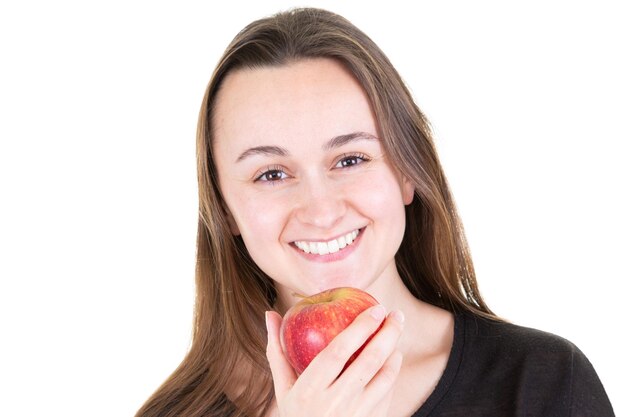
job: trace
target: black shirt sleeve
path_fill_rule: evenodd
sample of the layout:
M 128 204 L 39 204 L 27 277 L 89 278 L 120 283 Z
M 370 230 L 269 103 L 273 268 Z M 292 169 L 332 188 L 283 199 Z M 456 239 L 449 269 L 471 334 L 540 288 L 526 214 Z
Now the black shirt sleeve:
M 614 416 L 609 400 L 600 380 L 592 365 L 584 354 L 580 350 L 575 349 L 572 360 L 570 400 L 570 416 L 575 417 L 598 416 Z

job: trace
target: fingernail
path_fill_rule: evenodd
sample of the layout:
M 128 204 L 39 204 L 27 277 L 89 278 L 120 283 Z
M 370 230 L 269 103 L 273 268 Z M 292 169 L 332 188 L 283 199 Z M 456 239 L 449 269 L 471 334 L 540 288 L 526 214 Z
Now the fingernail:
M 384 306 L 380 305 L 377 305 L 370 310 L 370 315 L 377 320 L 382 320 L 385 316 L 385 310 Z
M 397 310 L 392 313 L 392 317 L 398 322 L 401 324 L 404 323 L 405 319 L 405 317 L 402 311 L 398 310 Z

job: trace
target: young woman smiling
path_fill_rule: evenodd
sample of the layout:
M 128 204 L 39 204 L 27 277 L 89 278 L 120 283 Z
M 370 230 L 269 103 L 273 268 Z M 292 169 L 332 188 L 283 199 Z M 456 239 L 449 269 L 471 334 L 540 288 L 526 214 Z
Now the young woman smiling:
M 342 17 L 318 9 L 297 9 L 251 23 L 231 42 L 213 75 L 201 107 L 197 143 L 200 210 L 197 259 L 195 327 L 192 347 L 181 365 L 136 415 L 141 416 L 313 416 L 540 415 L 553 416 L 612 415 L 611 406 L 592 367 L 576 346 L 554 335 L 509 324 L 497 318 L 481 298 L 464 234 L 426 122 L 389 60 L 369 38 Z M 368 290 L 383 306 L 365 311 L 319 355 L 298 378 L 281 352 L 278 333 L 282 314 L 297 301 L 294 294 L 310 294 L 342 285 Z M 340 376 L 344 363 L 382 323 L 381 328 L 354 363 Z

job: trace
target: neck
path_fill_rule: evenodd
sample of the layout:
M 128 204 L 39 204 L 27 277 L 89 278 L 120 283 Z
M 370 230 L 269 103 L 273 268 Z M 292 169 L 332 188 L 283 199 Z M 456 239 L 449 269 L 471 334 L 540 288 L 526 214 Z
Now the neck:
M 388 312 L 399 310 L 405 314 L 405 327 L 398 346 L 406 361 L 416 360 L 442 351 L 448 351 L 452 343 L 454 320 L 453 315 L 447 311 L 424 302 L 415 298 L 405 285 L 398 273 L 394 270 L 395 274 L 389 274 L 387 279 L 376 281 L 367 289 L 379 302 L 385 306 Z

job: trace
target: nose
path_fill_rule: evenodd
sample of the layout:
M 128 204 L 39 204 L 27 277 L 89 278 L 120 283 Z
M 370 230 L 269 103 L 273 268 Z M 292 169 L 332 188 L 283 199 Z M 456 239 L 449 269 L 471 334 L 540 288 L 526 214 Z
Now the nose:
M 312 183 L 301 184 L 296 203 L 296 208 L 295 212 L 297 220 L 302 223 L 308 225 L 321 229 L 331 229 L 339 223 L 346 213 L 347 209 L 347 205 L 343 188 L 340 184 L 334 182 L 330 179 L 318 180 Z

